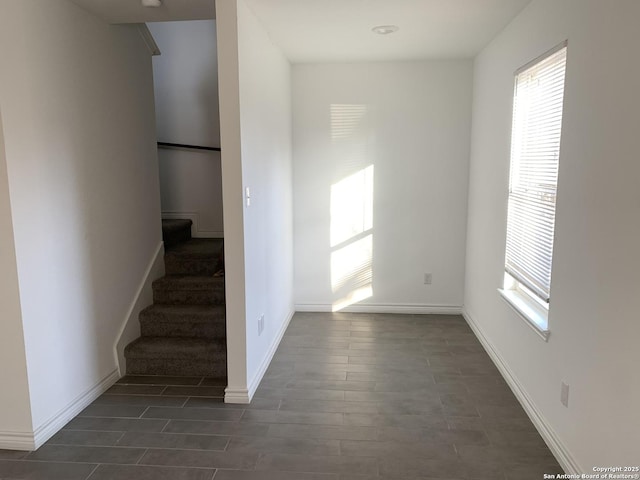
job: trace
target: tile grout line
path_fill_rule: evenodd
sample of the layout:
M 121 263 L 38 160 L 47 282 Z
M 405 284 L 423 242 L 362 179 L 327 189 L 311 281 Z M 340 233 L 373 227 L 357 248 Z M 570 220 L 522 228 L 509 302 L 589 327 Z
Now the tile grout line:
M 86 480 L 90 480 L 93 475 L 99 467 L 102 464 L 98 463 L 89 474 L 85 479 Z
M 135 464 L 136 465 L 140 465 L 140 463 L 146 455 L 150 449 L 146 448 L 140 457 Z
M 167 422 L 160 431 L 159 433 L 165 433 L 166 428 L 168 427 L 172 420 L 173 419 L 167 419 Z

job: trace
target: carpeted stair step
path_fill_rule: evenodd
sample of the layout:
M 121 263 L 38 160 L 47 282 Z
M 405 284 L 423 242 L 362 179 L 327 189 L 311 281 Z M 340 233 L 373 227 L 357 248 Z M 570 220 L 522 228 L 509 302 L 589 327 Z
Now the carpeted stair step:
M 165 259 L 165 270 L 167 275 L 187 275 L 204 276 L 213 275 L 222 266 L 217 264 L 219 263 L 223 246 L 223 239 L 206 239 L 192 239 L 174 246 L 166 249 Z
M 162 235 L 165 249 L 169 248 L 180 243 L 191 239 L 191 228 L 193 221 L 186 219 L 162 219 Z
M 153 296 L 155 304 L 186 305 L 220 305 L 224 304 L 225 293 L 224 286 L 224 277 L 202 276 L 170 275 L 161 278 L 153 282 Z
M 222 377 L 226 375 L 226 348 L 225 343 L 218 343 L 205 339 L 161 337 L 142 337 L 129 344 L 125 349 L 125 356 L 127 360 L 127 375 L 157 375 Z
M 142 337 L 195 337 L 205 339 L 218 339 L 226 342 L 225 307 L 222 305 L 166 305 L 154 304 L 144 309 L 139 316 Z

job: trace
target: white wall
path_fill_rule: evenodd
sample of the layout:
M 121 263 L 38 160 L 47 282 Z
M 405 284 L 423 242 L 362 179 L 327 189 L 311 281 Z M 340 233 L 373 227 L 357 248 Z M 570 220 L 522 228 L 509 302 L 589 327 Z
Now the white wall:
M 469 142 L 471 111 L 472 61 L 454 61 L 297 65 L 293 69 L 295 258 L 295 301 L 297 310 L 331 310 L 356 302 L 351 308 L 369 311 L 460 312 L 463 295 Z M 424 285 L 424 275 L 432 272 L 433 285 Z M 365 178 L 372 175 L 373 183 Z
M 32 429 L 26 361 L 18 283 L 10 200 L 9 195 L 3 129 L 2 114 L 0 111 L 0 246 L 0 305 L 2 305 L 2 320 L 0 324 L 0 381 L 2 387 L 0 391 L 0 449 L 14 447 L 25 441 Z
M 220 145 L 220 130 L 218 96 L 218 79 L 216 25 L 214 20 L 152 23 L 148 25 L 162 54 L 153 58 L 157 130 L 158 141 L 216 147 Z M 194 219 L 194 235 L 201 237 L 223 237 L 221 167 L 220 153 L 193 150 L 159 149 L 162 214 L 167 218 L 185 217 Z
M 636 300 L 639 290 L 640 201 L 638 149 L 640 65 L 635 61 L 640 40 L 640 3 L 634 0 L 621 0 L 612 3 L 595 0 L 535 0 L 476 58 L 470 182 L 465 307 L 469 318 L 501 358 L 532 403 L 549 432 L 546 439 L 559 442 L 554 447 L 565 468 L 576 473 L 590 473 L 593 466 L 624 466 L 637 464 L 640 441 L 640 376 L 638 372 L 637 345 L 640 334 Z M 502 301 L 496 289 L 501 286 L 504 262 L 513 71 L 567 38 L 569 42 L 558 191 L 551 301 L 549 315 L 550 339 L 546 344 Z M 569 408 L 560 405 L 560 381 L 570 384 Z
M 32 420 L 36 445 L 62 426 L 57 423 L 118 374 L 113 347 L 146 270 L 161 241 L 159 187 L 156 150 L 151 57 L 135 26 L 110 26 L 67 0 L 11 0 L 0 3 L 0 99 L 4 125 L 6 156 L 29 383 Z
M 248 401 L 263 375 L 293 312 L 292 208 L 291 181 L 291 92 L 289 63 L 282 54 L 270 41 L 263 27 L 243 2 L 225 0 L 217 3 L 221 114 L 222 160 L 224 198 L 227 322 L 229 378 L 225 401 Z M 251 207 L 244 204 L 244 187 L 251 188 Z M 265 314 L 265 330 L 258 336 L 258 318 Z
M 247 341 L 247 367 L 249 386 L 255 389 L 266 367 L 281 334 L 293 311 L 292 143 L 291 124 L 291 67 L 281 51 L 272 44 L 265 30 L 247 6 L 240 0 L 238 5 L 239 68 L 243 183 L 245 188 L 250 188 L 251 206 L 245 207 L 244 222 Z M 258 317 L 265 315 L 265 329 L 258 337 Z
M 248 402 L 246 319 L 245 262 L 244 227 L 244 212 L 240 115 L 240 105 L 237 4 L 235 0 L 216 0 L 217 33 L 219 80 L 220 118 L 224 119 L 220 127 L 223 188 L 223 211 L 225 238 L 225 292 L 227 355 L 227 386 L 225 396 L 227 402 Z

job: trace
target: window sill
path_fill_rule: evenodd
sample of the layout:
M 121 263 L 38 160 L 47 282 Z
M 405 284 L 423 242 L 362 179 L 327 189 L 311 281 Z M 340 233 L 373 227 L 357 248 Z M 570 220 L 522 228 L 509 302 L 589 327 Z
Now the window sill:
M 550 336 L 550 332 L 548 328 L 548 315 L 546 310 L 536 305 L 524 295 L 516 290 L 498 289 L 499 293 L 509 306 L 524 320 L 526 324 L 546 342 Z

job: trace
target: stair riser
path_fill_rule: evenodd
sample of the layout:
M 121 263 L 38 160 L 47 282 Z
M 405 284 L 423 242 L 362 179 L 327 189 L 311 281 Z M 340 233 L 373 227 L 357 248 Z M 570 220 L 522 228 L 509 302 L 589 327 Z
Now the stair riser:
M 156 304 L 187 305 L 220 305 L 224 304 L 224 289 L 208 290 L 162 290 L 154 289 L 153 297 Z
M 180 243 L 187 241 L 191 239 L 191 228 L 185 228 L 180 230 L 169 232 L 164 232 L 163 237 L 165 248 L 171 247 Z
M 214 324 L 198 322 L 161 322 L 140 320 L 141 330 L 141 336 L 162 337 L 188 337 L 216 339 L 225 342 L 226 334 L 225 324 Z
M 184 259 L 172 257 L 165 257 L 165 270 L 167 275 L 183 275 L 206 276 L 212 276 L 216 271 L 217 261 L 213 260 L 202 261 L 197 259 Z
M 156 375 L 179 376 L 199 376 L 220 377 L 227 376 L 225 355 L 216 361 L 208 360 L 204 361 L 192 359 L 172 359 L 156 358 L 152 359 L 140 358 L 127 359 L 127 374 L 132 375 Z

